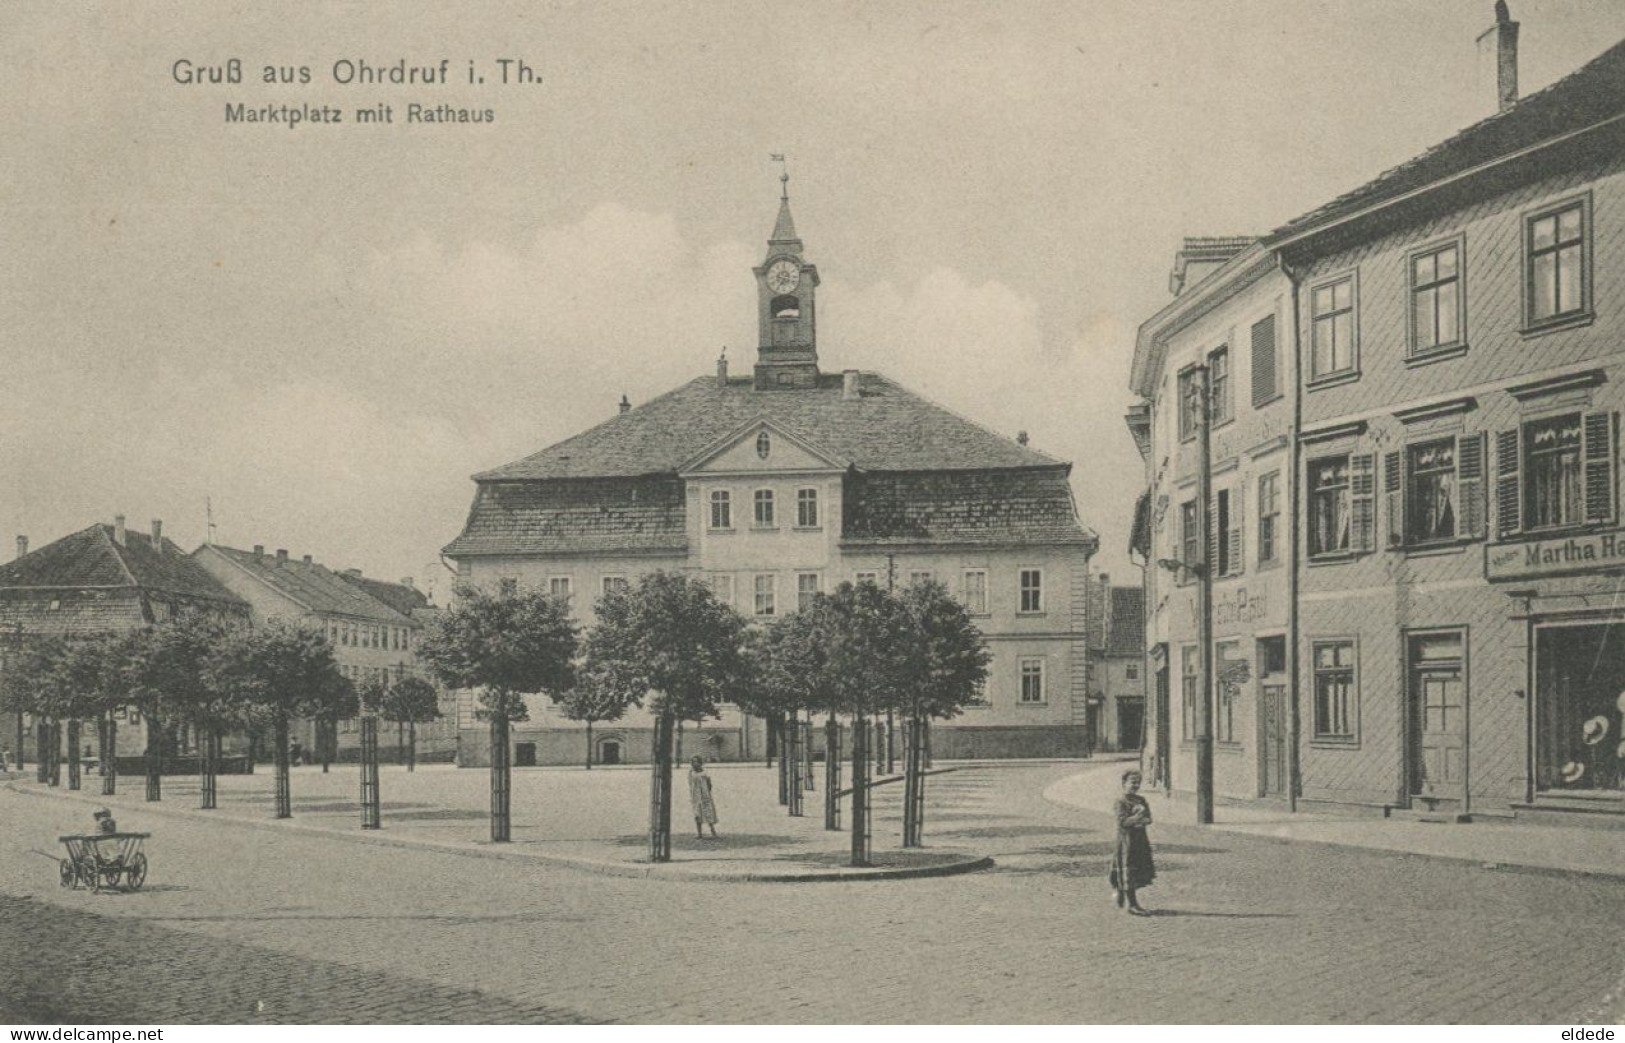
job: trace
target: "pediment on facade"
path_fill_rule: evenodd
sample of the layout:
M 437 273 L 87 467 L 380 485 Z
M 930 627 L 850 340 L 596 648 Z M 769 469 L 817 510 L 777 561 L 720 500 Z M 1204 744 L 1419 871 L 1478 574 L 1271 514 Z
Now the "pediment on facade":
M 678 471 L 684 478 L 692 475 L 788 472 L 824 472 L 845 470 L 846 463 L 780 424 L 763 417 L 758 417 L 735 429 L 689 460 Z

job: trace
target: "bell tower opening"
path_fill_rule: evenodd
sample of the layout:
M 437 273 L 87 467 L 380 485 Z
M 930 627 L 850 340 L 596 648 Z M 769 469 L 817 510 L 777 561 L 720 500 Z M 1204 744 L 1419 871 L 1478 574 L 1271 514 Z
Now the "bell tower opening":
M 803 244 L 796 232 L 789 205 L 787 172 L 781 175 L 781 200 L 776 222 L 767 244 L 767 252 L 762 264 L 753 270 L 758 283 L 759 311 L 758 357 L 755 372 L 756 390 L 816 388 L 819 376 L 816 349 L 815 297 L 819 279 L 816 267 L 805 260 Z

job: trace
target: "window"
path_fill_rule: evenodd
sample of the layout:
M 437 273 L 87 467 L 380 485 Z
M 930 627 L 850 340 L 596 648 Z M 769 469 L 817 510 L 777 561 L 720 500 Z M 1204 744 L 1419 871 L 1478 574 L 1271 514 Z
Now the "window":
M 987 590 L 987 569 L 966 569 L 963 574 L 963 598 L 966 609 L 971 615 L 984 615 L 988 613 Z
M 797 490 L 797 526 L 801 528 L 816 528 L 819 524 L 818 491 L 816 488 L 802 488 Z
M 1198 695 L 1198 685 L 1200 664 L 1197 646 L 1189 645 L 1182 648 L 1181 700 L 1182 708 L 1182 738 L 1187 742 L 1195 739 Z
M 1228 488 L 1215 493 L 1215 514 L 1213 535 L 1216 542 L 1211 558 L 1217 563 L 1216 574 L 1221 577 L 1237 575 L 1243 571 L 1242 523 L 1241 498 Z
M 932 570 L 911 570 L 908 575 L 909 577 L 908 582 L 910 586 L 918 585 L 931 582 L 934 578 Z
M 1201 539 L 1196 501 L 1192 500 L 1181 504 L 1181 563 L 1186 567 L 1180 572 L 1181 582 L 1189 582 L 1191 570 L 1201 565 Z
M 1044 659 L 1036 657 L 1020 659 L 1020 702 L 1024 704 L 1037 704 L 1046 702 L 1045 690 Z
M 770 489 L 757 489 L 754 494 L 754 523 L 757 528 L 772 528 L 775 524 L 774 501 L 774 492 Z
M 762 459 L 767 459 L 771 452 L 771 437 L 768 431 L 762 430 L 758 435 L 755 446 L 758 457 Z
M 1499 534 L 1504 538 L 1521 531 L 1539 531 L 1613 522 L 1616 511 L 1616 478 L 1617 414 L 1603 411 L 1565 414 L 1534 420 L 1497 435 L 1497 509 Z
M 1350 275 L 1316 286 L 1311 293 L 1311 311 L 1312 380 L 1353 373 L 1356 365 L 1356 353 L 1354 311 L 1354 277 Z
M 1267 677 L 1286 673 L 1287 668 L 1286 657 L 1286 641 L 1283 636 L 1258 638 L 1259 671 L 1261 676 Z
M 1043 611 L 1042 590 L 1042 571 L 1038 569 L 1021 569 L 1019 580 L 1020 597 L 1018 610 L 1022 613 L 1038 613 Z
M 572 582 L 569 576 L 556 576 L 549 579 L 549 593 L 552 598 L 567 600 L 572 596 Z
M 1562 204 L 1527 217 L 1525 234 L 1527 323 L 1532 326 L 1584 315 L 1590 311 L 1589 262 L 1589 197 Z
M 1355 646 L 1351 640 L 1312 641 L 1312 657 L 1314 676 L 1314 736 L 1316 740 L 1353 741 L 1357 733 Z
M 402 633 L 402 650 L 409 650 L 411 646 L 411 634 L 409 630 Z
M 1462 244 L 1460 240 L 1410 256 L 1411 311 L 1411 354 L 1415 356 L 1458 345 L 1463 341 L 1464 313 L 1464 296 L 1461 292 L 1462 260 Z
M 516 578 L 504 577 L 499 580 L 499 594 L 504 597 L 511 597 L 517 594 L 518 582 Z
M 775 614 L 775 581 L 776 577 L 772 574 L 757 574 L 754 580 L 754 613 L 759 616 L 771 616 Z
M 818 573 L 798 573 L 797 578 L 797 611 L 803 611 L 809 608 L 820 589 L 820 578 Z
M 1129 680 L 1135 680 L 1139 678 L 1139 664 L 1134 662 L 1125 664 L 1125 678 Z
M 1231 397 L 1230 360 L 1228 347 L 1222 347 L 1209 354 L 1210 380 L 1211 422 L 1215 427 L 1233 419 L 1233 409 Z
M 1279 526 L 1278 471 L 1260 476 L 1258 483 L 1258 544 L 1257 549 L 1258 561 L 1261 566 L 1277 560 L 1277 537 Z
M 725 605 L 732 606 L 734 602 L 734 578 L 731 574 L 721 573 L 716 573 L 711 576 L 711 587 L 714 595 L 718 601 Z
M 1485 445 L 1482 433 L 1435 439 L 1414 444 L 1385 456 L 1385 489 L 1389 546 L 1395 547 L 1413 546 L 1483 537 L 1485 528 Z
M 602 593 L 606 595 L 627 590 L 629 585 L 626 577 L 617 575 L 605 575 L 602 579 Z
M 1195 438 L 1202 421 L 1202 413 L 1198 382 L 1198 372 L 1194 366 L 1181 372 L 1178 378 L 1179 401 L 1178 405 L 1179 425 L 1179 435 L 1182 441 Z
M 731 496 L 730 491 L 721 489 L 710 492 L 710 528 L 724 530 L 732 528 L 731 513 Z
M 1242 683 L 1237 679 L 1245 674 L 1245 662 L 1237 657 L 1238 642 L 1231 641 L 1215 644 L 1215 672 L 1214 741 L 1235 744 L 1235 707 L 1242 694 Z
M 873 571 L 859 571 L 854 574 L 854 581 L 855 585 L 860 585 L 864 584 L 877 585 L 878 573 Z
M 1256 408 L 1279 395 L 1275 315 L 1270 315 L 1253 324 L 1251 331 L 1251 350 L 1252 402 Z
M 1362 552 L 1373 549 L 1374 512 L 1374 457 L 1370 454 L 1350 454 L 1311 460 L 1308 470 L 1309 502 L 1309 554 L 1311 558 Z

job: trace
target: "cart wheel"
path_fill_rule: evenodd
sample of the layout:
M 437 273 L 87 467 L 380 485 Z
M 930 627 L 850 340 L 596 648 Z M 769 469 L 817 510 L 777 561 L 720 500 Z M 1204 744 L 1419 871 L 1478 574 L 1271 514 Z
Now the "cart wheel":
M 147 872 L 147 861 L 145 855 L 141 853 L 137 853 L 130 864 L 125 870 L 125 879 L 126 887 L 131 890 L 138 890 L 144 882 Z
M 60 887 L 69 888 L 74 886 L 77 880 L 77 872 L 71 860 L 65 858 L 60 860 L 59 866 L 60 874 Z

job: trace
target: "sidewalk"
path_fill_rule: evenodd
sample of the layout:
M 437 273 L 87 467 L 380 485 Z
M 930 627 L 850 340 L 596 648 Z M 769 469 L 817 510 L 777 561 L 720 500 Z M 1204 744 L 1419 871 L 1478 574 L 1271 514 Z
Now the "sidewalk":
M 754 764 L 711 766 L 720 811 L 719 838 L 694 837 L 683 771 L 674 776 L 672 862 L 647 861 L 648 770 L 521 769 L 513 772 L 511 842 L 489 842 L 489 772 L 428 765 L 411 774 L 396 766 L 383 766 L 380 781 L 382 830 L 360 829 L 357 765 L 335 765 L 328 774 L 309 766 L 292 770 L 293 818 L 274 819 L 273 772 L 217 777 L 217 810 L 199 810 L 199 780 L 189 776 L 165 776 L 162 802 L 145 802 L 142 777 L 120 777 L 118 795 L 102 797 L 98 778 L 78 792 L 38 784 L 31 776 L 0 776 L 11 792 L 60 803 L 60 833 L 88 831 L 91 807 L 107 805 L 123 830 L 160 832 L 165 819 L 296 834 L 329 836 L 357 843 L 434 850 L 474 857 L 546 863 L 611 876 L 743 882 L 800 882 L 936 876 L 986 869 L 993 861 L 980 853 L 938 848 L 890 850 L 876 830 L 871 867 L 849 867 L 850 833 L 823 830 L 823 792 L 806 792 L 803 817 L 791 819 L 777 802 L 777 773 Z M 842 822 L 850 816 L 849 800 L 842 799 Z
M 1321 811 L 1288 812 L 1275 809 L 1220 805 L 1215 807 L 1213 829 L 1289 842 L 1302 842 L 1398 853 L 1469 863 L 1489 868 L 1506 868 L 1625 879 L 1625 834 L 1612 830 L 1478 820 L 1468 824 L 1436 823 Z M 1122 763 L 1098 767 L 1053 783 L 1044 792 L 1045 799 L 1062 806 L 1109 813 L 1121 789 Z M 1173 801 L 1159 791 L 1142 790 L 1157 823 L 1182 826 L 1194 825 L 1194 805 L 1187 801 Z

